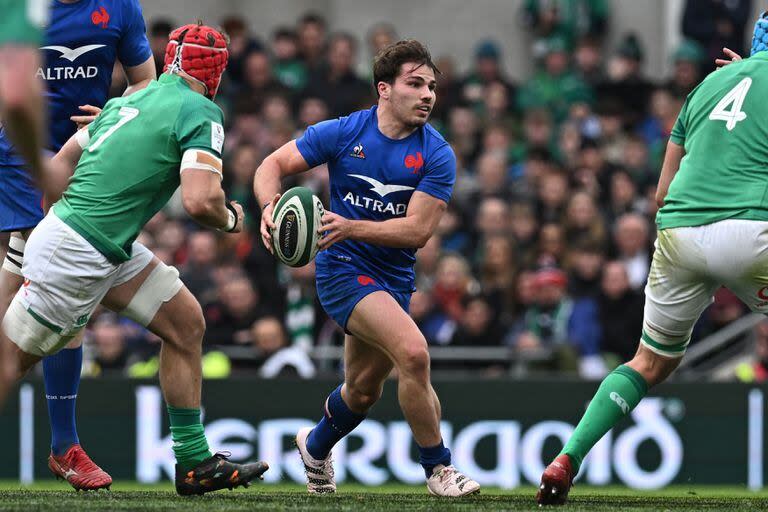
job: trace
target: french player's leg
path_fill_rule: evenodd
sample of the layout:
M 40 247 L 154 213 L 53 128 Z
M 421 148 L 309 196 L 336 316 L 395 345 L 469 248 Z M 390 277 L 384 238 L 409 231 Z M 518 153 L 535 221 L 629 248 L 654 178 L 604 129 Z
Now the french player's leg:
M 345 378 L 344 382 L 332 391 L 325 401 L 323 415 L 317 425 L 300 430 L 297 434 L 296 441 L 308 478 L 308 490 L 312 493 L 326 493 L 335 492 L 336 488 L 332 464 L 331 451 L 333 446 L 362 422 L 370 409 L 380 398 L 385 380 L 392 371 L 393 364 L 389 356 L 374 346 L 348 333 L 345 337 Z
M 357 303 L 349 317 L 346 328 L 349 332 L 386 354 L 398 371 L 398 397 L 400 405 L 412 431 L 420 454 L 420 462 L 424 468 L 429 491 L 434 494 L 446 496 L 461 496 L 479 491 L 478 484 L 456 470 L 451 464 L 451 453 L 444 445 L 440 431 L 439 402 L 430 381 L 430 358 L 426 340 L 412 319 L 394 297 L 381 289 L 367 295 Z
M 667 229 L 659 232 L 645 293 L 646 297 L 643 326 L 638 350 L 632 360 L 618 367 L 602 381 L 578 425 L 560 453 L 543 473 L 536 500 L 542 505 L 560 505 L 565 503 L 573 480 L 578 473 L 584 459 L 595 444 L 612 428 L 635 408 L 650 388 L 664 381 L 678 366 L 689 343 L 693 327 L 703 311 L 712 301 L 713 294 L 720 285 L 714 278 L 702 277 L 708 275 L 706 258 L 694 240 L 697 230 L 708 227 Z
M 222 454 L 211 454 L 201 420 L 200 406 L 202 377 L 201 372 L 202 341 L 205 327 L 201 306 L 179 279 L 177 270 L 162 263 L 140 244 L 134 242 L 132 259 L 122 265 L 113 286 L 102 301 L 105 306 L 145 326 L 163 340 L 160 356 L 160 381 L 167 406 L 176 461 L 176 489 L 179 494 L 200 494 L 221 489 L 249 485 L 250 481 L 261 476 L 268 467 L 265 463 L 234 464 Z

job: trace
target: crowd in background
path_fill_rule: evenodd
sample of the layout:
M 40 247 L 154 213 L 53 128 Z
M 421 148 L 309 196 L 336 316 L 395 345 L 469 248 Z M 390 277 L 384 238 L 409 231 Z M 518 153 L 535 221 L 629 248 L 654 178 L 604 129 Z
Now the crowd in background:
M 644 50 L 636 34 L 624 34 L 617 46 L 605 43 L 611 16 L 605 0 L 554 2 L 526 1 L 520 18 L 529 32 L 535 72 L 520 82 L 512 81 L 502 65 L 504 49 L 492 40 L 477 41 L 471 71 L 459 75 L 451 56 L 430 48 L 439 70 L 436 107 L 430 121 L 452 145 L 458 160 L 454 196 L 434 236 L 417 255 L 417 285 L 410 311 L 431 346 L 502 347 L 507 357 L 458 363 L 434 361 L 433 368 L 471 369 L 486 374 L 508 371 L 514 361 L 524 359 L 530 371 L 551 370 L 597 377 L 636 351 L 643 315 L 643 292 L 655 240 L 655 187 L 667 140 L 685 97 L 712 68 L 722 46 L 742 51 L 750 2 L 688 2 L 681 23 L 685 39 L 674 53 L 671 77 L 648 77 L 643 74 Z M 253 174 L 264 156 L 299 135 L 313 123 L 371 106 L 376 101 L 370 75 L 358 73 L 360 63 L 403 35 L 384 22 L 372 26 L 364 42 L 342 31 L 331 32 L 322 15 L 307 13 L 292 26 L 276 27 L 272 34 L 253 34 L 239 16 L 221 20 L 231 40 L 229 68 L 217 99 L 227 119 L 223 177 L 227 194 L 245 206 L 248 230 L 229 236 L 197 227 L 174 201 L 148 224 L 139 239 L 165 262 L 175 265 L 203 308 L 207 324 L 204 372 L 210 378 L 241 371 L 272 375 L 289 372 L 312 376 L 319 366 L 307 357 L 312 347 L 340 345 L 344 333 L 324 314 L 315 297 L 313 264 L 297 270 L 277 265 L 258 237 L 260 210 L 252 194 Z M 96 375 L 116 373 L 147 377 L 156 374 L 158 341 L 138 326 L 104 311 L 89 326 L 86 372 Z M 694 340 L 714 331 L 746 313 L 735 296 L 721 289 L 696 329 Z M 177 20 L 148 20 L 150 40 L 160 74 L 167 35 Z M 284 184 L 309 186 L 328 204 L 328 175 L 322 166 Z M 114 91 L 121 92 L 120 76 L 115 77 Z

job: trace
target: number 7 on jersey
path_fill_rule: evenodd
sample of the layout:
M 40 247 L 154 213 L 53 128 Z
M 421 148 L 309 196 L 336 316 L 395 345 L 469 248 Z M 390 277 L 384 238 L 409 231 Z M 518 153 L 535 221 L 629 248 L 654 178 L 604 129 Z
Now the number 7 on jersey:
M 139 115 L 140 111 L 138 109 L 131 107 L 121 107 L 118 114 L 121 118 L 93 143 L 88 146 L 88 151 L 91 152 L 95 151 L 105 140 L 121 127 Z

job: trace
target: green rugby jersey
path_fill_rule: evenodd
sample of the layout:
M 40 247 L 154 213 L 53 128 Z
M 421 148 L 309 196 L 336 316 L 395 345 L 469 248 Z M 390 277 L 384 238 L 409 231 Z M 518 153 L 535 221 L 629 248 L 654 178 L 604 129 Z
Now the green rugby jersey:
M 88 128 L 90 137 L 66 191 L 53 208 L 56 215 L 86 239 L 112 262 L 117 264 L 131 257 L 131 245 L 146 222 L 162 208 L 180 184 L 180 164 L 185 151 L 192 148 L 206 150 L 220 158 L 224 138 L 222 110 L 203 95 L 193 91 L 183 79 L 175 75 L 164 74 L 144 89 L 127 97 L 115 98 L 106 104 L 103 111 Z
M 672 131 L 671 141 L 684 147 L 686 153 L 672 182 L 664 205 L 657 214 L 656 221 L 659 229 L 703 225 L 731 218 L 768 221 L 768 52 L 760 52 L 749 58 L 729 65 L 712 73 L 689 94 Z

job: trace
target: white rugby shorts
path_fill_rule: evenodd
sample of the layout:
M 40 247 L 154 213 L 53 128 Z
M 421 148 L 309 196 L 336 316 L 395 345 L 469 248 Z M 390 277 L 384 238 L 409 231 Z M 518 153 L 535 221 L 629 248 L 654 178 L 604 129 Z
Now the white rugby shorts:
M 71 337 L 86 324 L 90 316 L 110 289 L 126 282 L 134 277 L 152 261 L 154 254 L 138 242 L 133 242 L 131 259 L 119 265 L 112 264 L 84 238 L 56 216 L 51 210 L 34 230 L 27 241 L 22 272 L 25 278 L 24 283 L 14 298 L 36 321 L 62 337 Z M 51 343 L 34 339 L 18 339 L 31 337 L 25 333 L 34 331 L 21 329 L 16 332 L 5 332 L 25 352 L 41 355 L 53 352 L 56 347 L 39 347 L 40 343 Z
M 754 311 L 768 314 L 768 222 L 736 219 L 729 219 L 702 226 L 659 229 L 645 293 L 646 297 L 641 342 L 652 351 L 667 357 L 681 357 L 689 343 L 693 327 L 703 311 L 713 300 L 714 292 L 721 286 L 727 287 Z

